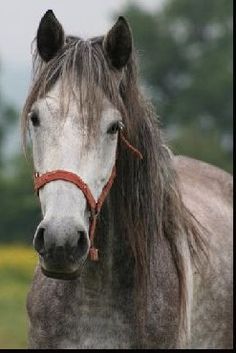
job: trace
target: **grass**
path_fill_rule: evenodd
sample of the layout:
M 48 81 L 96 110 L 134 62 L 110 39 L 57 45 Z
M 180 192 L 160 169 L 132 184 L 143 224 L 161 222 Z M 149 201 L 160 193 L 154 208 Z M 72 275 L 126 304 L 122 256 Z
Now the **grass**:
M 32 279 L 35 266 L 37 262 L 37 256 L 31 248 L 19 245 L 1 246 L 0 249 L 0 349 L 7 348 L 5 349 L 14 348 L 27 348 L 27 325 L 26 302 L 26 298 Z

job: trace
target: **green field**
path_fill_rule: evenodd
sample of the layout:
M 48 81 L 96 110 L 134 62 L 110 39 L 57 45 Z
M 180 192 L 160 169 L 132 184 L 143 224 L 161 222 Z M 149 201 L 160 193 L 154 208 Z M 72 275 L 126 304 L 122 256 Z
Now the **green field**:
M 27 319 L 25 303 L 26 305 L 26 296 L 30 286 L 35 266 L 37 262 L 37 257 L 33 249 L 22 246 L 14 245 L 16 246 L 1 246 L 0 249 L 0 349 L 5 348 L 27 348 Z

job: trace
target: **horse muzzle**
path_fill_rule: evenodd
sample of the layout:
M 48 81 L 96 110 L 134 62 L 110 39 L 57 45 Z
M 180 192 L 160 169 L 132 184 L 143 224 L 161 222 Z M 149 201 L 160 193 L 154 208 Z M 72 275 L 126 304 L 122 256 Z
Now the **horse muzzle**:
M 35 234 L 33 243 L 36 251 L 38 252 L 42 271 L 47 277 L 62 279 L 75 279 L 80 275 L 82 266 L 86 259 L 89 251 L 90 243 L 88 233 L 82 227 L 75 223 L 71 222 L 71 220 L 63 220 L 63 226 L 58 220 L 53 220 L 46 222 L 42 221 L 39 226 Z

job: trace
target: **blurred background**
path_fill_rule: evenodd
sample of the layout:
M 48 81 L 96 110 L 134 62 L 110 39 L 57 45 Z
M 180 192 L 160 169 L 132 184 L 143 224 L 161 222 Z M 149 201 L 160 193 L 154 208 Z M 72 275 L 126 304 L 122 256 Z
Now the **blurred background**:
M 233 1 L 229 0 L 115 0 L 89 0 L 83 1 L 69 0 L 63 1 L 51 0 L 37 1 L 23 0 L 1 0 L 0 5 L 0 348 L 23 348 L 27 346 L 27 320 L 25 308 L 26 295 L 29 288 L 37 258 L 32 249 L 32 240 L 35 229 L 41 217 L 38 201 L 33 191 L 32 180 L 32 166 L 24 159 L 20 139 L 20 114 L 30 84 L 31 66 L 31 43 L 36 33 L 40 19 L 47 9 L 52 9 L 68 34 L 78 35 L 86 38 L 106 33 L 119 15 L 125 16 L 132 27 L 135 45 L 138 51 L 140 66 L 140 81 L 154 104 L 169 145 L 176 154 L 184 154 L 216 165 L 231 173 L 233 144 L 232 127 L 232 51 Z

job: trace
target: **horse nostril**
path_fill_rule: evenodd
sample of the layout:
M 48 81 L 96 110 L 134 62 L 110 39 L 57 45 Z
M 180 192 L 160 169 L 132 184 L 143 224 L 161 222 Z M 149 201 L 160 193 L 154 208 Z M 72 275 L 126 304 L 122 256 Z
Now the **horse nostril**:
M 78 231 L 79 238 L 78 239 L 77 244 L 77 248 L 76 250 L 77 256 L 81 257 L 85 255 L 88 249 L 88 240 L 86 234 L 86 232 L 82 231 Z
M 35 237 L 34 244 L 35 249 L 42 257 L 45 253 L 45 248 L 44 239 L 44 235 L 45 229 L 43 228 L 39 228 Z

